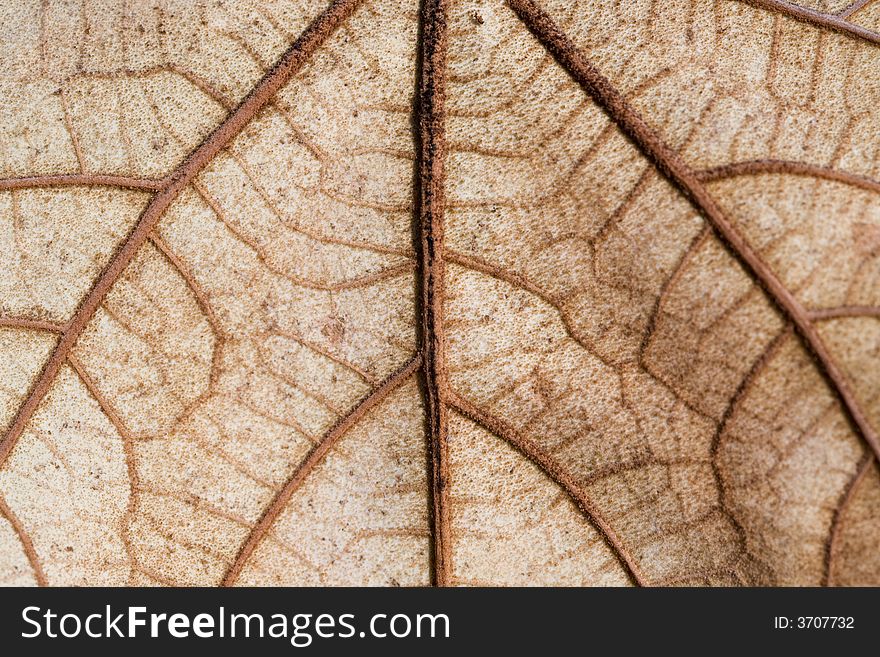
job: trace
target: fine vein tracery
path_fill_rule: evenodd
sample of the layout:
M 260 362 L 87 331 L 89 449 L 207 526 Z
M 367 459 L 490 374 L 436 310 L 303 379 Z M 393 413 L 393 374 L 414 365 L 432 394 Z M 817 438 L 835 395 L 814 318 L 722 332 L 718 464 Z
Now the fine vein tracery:
M 144 210 L 134 228 L 91 289 L 67 326 L 37 380 L 15 416 L 0 445 L 0 466 L 5 462 L 21 434 L 49 389 L 78 339 L 112 287 L 156 226 L 166 210 L 202 169 L 243 130 L 256 113 L 266 105 L 280 88 L 299 70 L 309 57 L 352 12 L 359 3 L 355 0 L 337 0 L 315 20 L 287 51 L 275 66 L 227 118 L 169 177 Z
M 585 59 L 579 50 L 548 16 L 531 0 L 509 0 L 510 5 L 534 34 L 568 71 L 658 168 L 701 212 L 715 231 L 758 282 L 795 327 L 843 403 L 854 424 L 875 454 L 880 456 L 880 438 L 871 425 L 842 372 L 815 329 L 807 311 L 740 234 L 702 184 L 698 175 L 689 168 L 672 149 L 662 141 L 601 73 Z
M 451 409 L 469 418 L 517 448 L 572 498 L 586 519 L 597 528 L 635 584 L 649 584 L 636 559 L 577 482 L 535 443 L 450 389 L 446 376 L 443 316 L 445 259 L 485 271 L 489 266 L 452 252 L 444 253 L 445 105 L 448 0 L 424 0 L 421 9 L 421 41 L 416 110 L 418 175 L 415 248 L 418 261 L 420 341 L 417 353 L 393 374 L 379 384 L 320 437 L 253 526 L 224 577 L 223 585 L 235 585 L 245 566 L 284 508 L 318 463 L 363 416 L 420 371 L 422 375 L 427 428 L 433 584 L 443 586 L 453 582 L 452 541 L 450 524 L 447 415 Z M 859 305 L 812 311 L 806 310 L 739 234 L 703 185 L 727 177 L 772 173 L 785 173 L 832 180 L 878 192 L 880 182 L 827 168 L 793 162 L 764 160 L 736 163 L 702 171 L 693 171 L 669 148 L 533 0 L 507 0 L 511 8 L 551 54 L 657 167 L 697 208 L 796 329 L 839 398 L 852 422 L 874 452 L 864 460 L 836 514 L 829 539 L 828 581 L 839 519 L 852 492 L 880 452 L 880 440 L 815 328 L 815 321 L 837 317 L 880 315 L 876 308 Z M 187 275 L 185 267 L 153 231 L 169 206 L 223 148 L 228 145 L 263 107 L 274 102 L 274 95 L 360 4 L 359 0 L 335 0 L 303 33 L 238 106 L 176 170 L 161 180 L 94 174 L 22 177 L 0 180 L 0 190 L 76 185 L 121 187 L 156 192 L 131 232 L 66 324 L 15 318 L 0 318 L 0 327 L 33 329 L 59 334 L 59 341 L 0 443 L 0 467 L 7 459 L 63 366 L 70 363 L 128 443 L 124 426 L 70 353 L 110 290 L 145 242 L 150 240 L 188 281 L 211 324 L 216 325 L 210 306 Z M 837 15 L 824 14 L 779 0 L 743 0 L 752 4 L 879 44 L 880 36 L 846 20 L 866 3 L 858 1 Z M 20 537 L 39 584 L 47 583 L 32 544 L 4 500 L 0 497 L 0 514 L 7 518 Z M 137 477 L 129 458 L 129 477 Z

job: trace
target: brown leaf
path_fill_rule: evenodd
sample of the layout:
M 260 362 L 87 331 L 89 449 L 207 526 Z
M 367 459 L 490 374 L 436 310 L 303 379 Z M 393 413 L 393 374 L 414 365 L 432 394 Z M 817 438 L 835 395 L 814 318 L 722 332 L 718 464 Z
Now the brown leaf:
M 141 3 L 94 11 L 1 2 L 3 77 L 0 87 L 0 354 L 0 581 L 10 584 L 763 585 L 880 584 L 880 439 L 880 155 L 874 137 L 880 127 L 880 2 L 815 0 L 573 2 L 558 0 L 318 0 L 297 3 L 240 1 L 202 7 Z

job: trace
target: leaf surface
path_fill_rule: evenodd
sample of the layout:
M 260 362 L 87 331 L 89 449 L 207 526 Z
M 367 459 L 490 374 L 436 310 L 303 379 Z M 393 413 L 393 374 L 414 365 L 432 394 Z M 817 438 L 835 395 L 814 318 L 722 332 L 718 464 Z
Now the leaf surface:
M 880 583 L 880 473 L 880 236 L 878 2 L 745 1 L 353 0 L 260 3 L 243 1 L 217 5 L 168 2 L 124 4 L 5 3 L 0 100 L 0 259 L 0 581 L 7 584 L 334 585 L 860 585 Z

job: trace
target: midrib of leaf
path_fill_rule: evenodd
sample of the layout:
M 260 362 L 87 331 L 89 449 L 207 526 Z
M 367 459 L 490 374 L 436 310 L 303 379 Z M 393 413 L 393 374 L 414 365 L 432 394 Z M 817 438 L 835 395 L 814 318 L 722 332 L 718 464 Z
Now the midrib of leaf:
M 450 522 L 448 496 L 449 474 L 448 462 L 445 345 L 443 323 L 444 267 L 443 250 L 445 198 L 445 90 L 447 46 L 447 0 L 424 0 L 422 5 L 420 30 L 421 46 L 419 74 L 418 119 L 419 148 L 418 233 L 417 246 L 421 263 L 420 278 L 421 347 L 423 355 L 424 395 L 427 418 L 430 507 L 432 522 L 432 581 L 437 586 L 448 586 L 452 577 Z
M 421 352 L 423 357 L 424 393 L 427 417 L 432 550 L 432 583 L 438 587 L 453 584 L 452 537 L 448 491 L 450 480 L 448 457 L 447 415 L 450 407 L 471 418 L 511 445 L 537 466 L 572 499 L 588 521 L 594 526 L 635 584 L 643 585 L 645 581 L 632 556 L 580 487 L 575 484 L 551 458 L 530 441 L 524 439 L 500 421 L 490 417 L 458 396 L 449 386 L 445 361 L 445 334 L 443 320 L 445 261 L 444 246 L 445 176 L 445 94 L 447 47 L 447 0 L 423 0 L 420 21 L 421 50 L 419 68 L 418 123 L 419 149 L 418 232 L 417 247 L 420 253 L 421 313 Z
M 369 410 L 377 405 L 421 368 L 423 375 L 428 430 L 433 552 L 433 584 L 449 585 L 452 571 L 449 520 L 446 415 L 450 408 L 468 417 L 518 449 L 573 499 L 586 518 L 597 528 L 636 584 L 646 584 L 635 560 L 583 491 L 555 462 L 530 441 L 457 395 L 448 386 L 444 364 L 443 297 L 443 245 L 445 136 L 444 124 L 447 0 L 422 1 L 418 109 L 419 136 L 418 243 L 421 266 L 421 342 L 418 354 L 370 393 L 325 434 L 277 494 L 247 538 L 222 583 L 233 584 L 258 545 L 294 493 L 331 448 Z M 841 400 L 849 416 L 874 453 L 867 456 L 839 505 L 828 541 L 828 579 L 837 523 L 854 489 L 880 451 L 880 443 L 837 366 L 810 322 L 820 316 L 805 310 L 736 231 L 702 185 L 704 181 L 765 171 L 782 171 L 837 180 L 873 190 L 878 183 L 822 167 L 767 161 L 741 163 L 702 172 L 691 171 L 661 139 L 535 3 L 529 0 L 508 0 L 508 4 L 568 73 L 585 89 L 665 176 L 679 187 L 792 323 Z M 0 444 L 1 467 L 64 364 L 69 361 L 72 348 L 110 290 L 176 197 L 237 135 L 361 2 L 357 0 L 335 0 L 302 34 L 219 127 L 167 178 L 159 180 L 96 174 L 21 177 L 0 180 L 0 190 L 69 185 L 108 186 L 157 191 L 132 230 L 67 325 L 12 319 L 13 325 L 60 333 L 59 341 Z M 806 9 L 781 0 L 739 0 L 879 44 L 880 35 L 850 23 L 837 16 Z M 31 543 L 0 498 L 0 513 L 10 519 L 20 536 L 39 583 L 46 582 Z M 843 308 L 842 313 L 875 314 L 875 309 Z

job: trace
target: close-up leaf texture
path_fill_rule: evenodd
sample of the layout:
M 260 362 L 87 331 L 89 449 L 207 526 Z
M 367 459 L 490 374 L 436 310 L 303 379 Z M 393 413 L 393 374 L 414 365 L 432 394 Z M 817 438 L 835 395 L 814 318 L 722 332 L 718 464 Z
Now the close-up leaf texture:
M 7 585 L 386 585 L 880 586 L 880 0 L 0 0 L 0 583 Z

